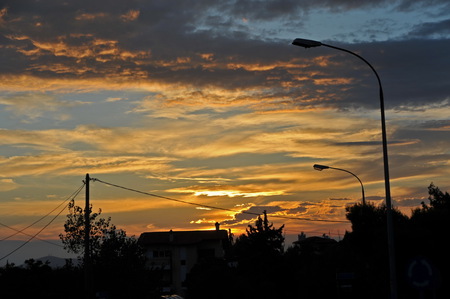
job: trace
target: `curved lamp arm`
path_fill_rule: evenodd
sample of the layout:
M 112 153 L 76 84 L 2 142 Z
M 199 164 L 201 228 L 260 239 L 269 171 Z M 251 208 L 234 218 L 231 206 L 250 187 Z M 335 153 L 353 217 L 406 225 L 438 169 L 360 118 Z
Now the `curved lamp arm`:
M 361 186 L 362 194 L 362 204 L 364 205 L 366 204 L 365 197 L 365 193 L 363 184 L 359 177 L 355 174 L 345 169 L 337 168 L 323 165 L 315 164 L 314 163 L 313 168 L 316 170 L 321 171 L 325 169 L 332 169 L 342 171 L 350 174 L 356 178 L 359 182 Z

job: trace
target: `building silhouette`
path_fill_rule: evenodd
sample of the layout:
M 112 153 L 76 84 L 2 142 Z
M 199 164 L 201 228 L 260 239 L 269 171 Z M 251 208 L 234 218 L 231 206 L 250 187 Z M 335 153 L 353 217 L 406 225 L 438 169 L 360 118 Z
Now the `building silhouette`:
M 162 270 L 163 293 L 170 294 L 176 294 L 184 296 L 186 291 L 185 282 L 189 272 L 195 264 L 203 259 L 212 258 L 224 258 L 225 252 L 224 248 L 228 242 L 228 234 L 227 230 L 221 230 L 218 223 L 216 223 L 216 229 L 203 231 L 175 231 L 171 230 L 168 232 L 145 232 L 140 235 L 138 243 L 146 249 L 147 265 L 149 268 Z

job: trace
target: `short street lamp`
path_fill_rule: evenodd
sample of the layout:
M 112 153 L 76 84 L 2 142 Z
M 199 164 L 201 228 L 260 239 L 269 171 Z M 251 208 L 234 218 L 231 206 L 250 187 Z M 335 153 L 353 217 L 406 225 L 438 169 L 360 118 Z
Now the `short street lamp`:
M 354 176 L 359 182 L 361 186 L 362 192 L 362 203 L 365 207 L 366 202 L 365 201 L 365 196 L 364 187 L 362 182 L 357 175 L 349 171 L 344 169 L 327 166 L 324 165 L 314 164 L 313 167 L 316 170 L 321 171 L 325 169 L 332 169 L 341 171 L 346 172 Z
M 323 46 L 346 52 L 357 57 L 366 63 L 374 73 L 377 79 L 379 87 L 379 94 L 381 117 L 382 141 L 383 154 L 384 168 L 385 190 L 387 214 L 387 233 L 389 257 L 390 283 L 391 299 L 397 299 L 397 293 L 396 271 L 395 262 L 395 255 L 394 238 L 392 208 L 390 188 L 388 158 L 386 128 L 385 119 L 384 98 L 382 86 L 380 78 L 373 66 L 365 59 L 359 55 L 346 49 L 322 43 L 322 42 L 312 40 L 297 38 L 291 44 L 305 48 L 309 48 Z

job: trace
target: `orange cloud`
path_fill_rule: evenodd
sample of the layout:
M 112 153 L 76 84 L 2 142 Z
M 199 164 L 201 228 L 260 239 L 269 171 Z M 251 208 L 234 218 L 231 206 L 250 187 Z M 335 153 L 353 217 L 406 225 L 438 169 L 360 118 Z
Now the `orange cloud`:
M 135 10 L 131 9 L 126 13 L 120 16 L 121 20 L 125 22 L 129 22 L 137 20 L 139 18 L 140 12 L 139 10 Z
M 75 20 L 79 21 L 86 20 L 92 20 L 102 18 L 104 18 L 108 15 L 105 13 L 102 12 L 98 13 L 94 13 L 96 14 L 90 13 L 79 13 L 75 16 Z
M 59 36 L 50 41 L 46 41 L 34 39 L 27 36 L 13 35 L 7 37 L 14 40 L 29 40 L 35 48 L 33 49 L 26 49 L 18 48 L 17 51 L 27 56 L 34 57 L 51 54 L 52 55 L 77 59 L 77 63 L 84 59 L 93 59 L 100 62 L 108 62 L 118 60 L 127 61 L 136 60 L 136 63 L 142 63 L 139 61 L 149 57 L 149 51 L 131 51 L 122 49 L 117 40 L 112 40 L 97 38 L 91 34 L 71 34 L 68 36 Z M 38 65 L 36 62 L 34 66 Z

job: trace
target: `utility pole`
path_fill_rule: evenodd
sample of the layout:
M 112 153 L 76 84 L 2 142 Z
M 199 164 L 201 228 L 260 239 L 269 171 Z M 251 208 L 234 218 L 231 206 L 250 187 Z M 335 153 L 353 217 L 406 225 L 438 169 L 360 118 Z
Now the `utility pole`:
M 89 174 L 86 174 L 85 183 L 85 209 L 84 214 L 85 218 L 84 245 L 84 269 L 85 275 L 84 279 L 86 299 L 90 299 L 92 296 L 92 288 L 91 269 L 90 246 L 90 205 L 89 201 L 90 197 L 90 179 Z

